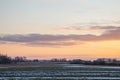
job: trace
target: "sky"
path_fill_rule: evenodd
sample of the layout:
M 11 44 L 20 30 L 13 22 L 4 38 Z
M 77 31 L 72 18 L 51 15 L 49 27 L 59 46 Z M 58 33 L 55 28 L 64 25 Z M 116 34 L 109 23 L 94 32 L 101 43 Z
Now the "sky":
M 30 59 L 36 59 L 34 58 L 41 59 L 62 58 L 72 59 L 76 58 L 85 59 L 108 58 L 115 58 L 120 59 L 120 7 L 119 2 L 120 4 L 120 0 L 0 0 L 0 53 L 4 53 L 8 55 L 13 57 L 18 56 L 25 56 Z

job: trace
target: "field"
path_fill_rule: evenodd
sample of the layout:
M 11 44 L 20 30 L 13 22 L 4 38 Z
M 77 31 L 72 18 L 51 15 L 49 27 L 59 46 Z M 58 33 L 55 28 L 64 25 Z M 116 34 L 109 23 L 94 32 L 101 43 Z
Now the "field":
M 64 64 L 48 63 L 42 63 L 38 64 L 33 64 L 27 65 L 29 64 L 19 65 L 0 65 L 0 80 L 120 80 L 120 67 L 116 67 L 110 66 L 112 67 L 106 66 L 96 66 L 84 65 L 68 64 Z

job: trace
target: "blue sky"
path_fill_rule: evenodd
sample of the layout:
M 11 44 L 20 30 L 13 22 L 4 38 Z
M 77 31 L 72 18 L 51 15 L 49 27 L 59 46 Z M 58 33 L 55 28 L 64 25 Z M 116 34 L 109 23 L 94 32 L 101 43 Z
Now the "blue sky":
M 111 23 L 115 21 L 119 21 L 120 15 L 120 9 L 119 11 L 120 5 L 119 6 L 120 0 L 0 0 L 0 32 L 1 34 L 18 33 L 42 33 L 44 34 L 50 32 L 50 33 L 52 32 L 52 28 L 58 28 L 73 26 L 75 25 L 75 27 L 77 23 L 90 23 L 106 22 L 111 24 Z M 56 34 L 58 33 L 54 31 L 53 33 L 57 33 Z M 81 24 L 77 25 L 79 26 Z

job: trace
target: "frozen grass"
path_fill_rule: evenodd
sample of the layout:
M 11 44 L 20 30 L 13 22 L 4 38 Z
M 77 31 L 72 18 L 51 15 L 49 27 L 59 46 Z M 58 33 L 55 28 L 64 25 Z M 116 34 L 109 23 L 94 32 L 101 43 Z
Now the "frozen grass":
M 80 67 L 72 67 L 64 66 L 60 64 L 50 64 L 46 63 L 48 64 L 32 65 L 4 65 L 4 66 L 2 65 L 0 69 L 0 80 L 120 80 L 120 69 L 118 66 L 117 68 L 113 67 L 97 66 L 92 66 L 78 65 L 76 65 Z M 72 66 L 74 66 L 73 64 Z

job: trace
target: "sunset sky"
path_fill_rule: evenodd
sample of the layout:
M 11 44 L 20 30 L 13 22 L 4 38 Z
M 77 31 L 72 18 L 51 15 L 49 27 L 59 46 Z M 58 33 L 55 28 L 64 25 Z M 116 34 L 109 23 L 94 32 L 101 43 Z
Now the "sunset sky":
M 18 56 L 25 56 L 30 59 L 38 58 L 39 59 L 63 58 L 71 59 L 75 58 L 86 59 L 107 58 L 115 58 L 120 59 L 120 5 L 120 0 L 0 0 L 0 53 L 4 53 L 8 55 L 13 57 Z

